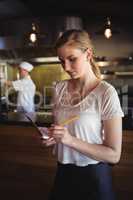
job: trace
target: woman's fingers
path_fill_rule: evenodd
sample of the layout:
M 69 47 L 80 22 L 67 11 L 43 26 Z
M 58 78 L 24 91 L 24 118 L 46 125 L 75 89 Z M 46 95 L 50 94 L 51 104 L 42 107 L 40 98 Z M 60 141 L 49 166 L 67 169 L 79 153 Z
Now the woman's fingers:
M 46 146 L 50 146 L 55 144 L 56 143 L 54 139 L 55 138 L 50 138 L 46 140 L 42 140 L 42 143 L 46 145 Z
M 49 136 L 52 137 L 56 138 L 57 137 L 62 137 L 62 136 L 64 133 L 64 127 L 60 126 L 56 126 L 58 125 L 51 127 L 50 126 L 48 133 L 49 131 Z

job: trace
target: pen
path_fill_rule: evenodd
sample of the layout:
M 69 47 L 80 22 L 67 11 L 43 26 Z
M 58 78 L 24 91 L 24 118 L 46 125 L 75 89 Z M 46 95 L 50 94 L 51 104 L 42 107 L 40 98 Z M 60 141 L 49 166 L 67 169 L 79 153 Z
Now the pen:
M 79 116 L 77 115 L 72 117 L 68 119 L 67 119 L 60 123 L 61 126 L 63 126 L 67 125 L 76 120 L 79 119 Z

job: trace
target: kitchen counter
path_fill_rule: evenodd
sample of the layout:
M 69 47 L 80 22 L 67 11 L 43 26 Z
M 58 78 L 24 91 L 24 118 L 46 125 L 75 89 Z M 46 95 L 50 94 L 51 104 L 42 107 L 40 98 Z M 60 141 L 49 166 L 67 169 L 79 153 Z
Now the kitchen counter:
M 31 122 L 29 120 L 25 115 L 24 113 L 12 112 L 7 112 L 9 113 L 5 113 L 1 115 L 0 120 L 0 124 L 19 125 L 30 126 L 31 126 Z M 34 112 L 36 113 L 28 114 L 28 116 L 39 126 L 44 126 L 49 127 L 53 120 L 52 113 L 50 112 Z
M 25 113 L 9 112 L 7 113 L 6 113 L 1 116 L 0 117 L 0 124 L 18 125 L 22 125 L 26 126 L 30 125 L 31 127 L 31 123 L 24 114 Z M 28 114 L 33 121 L 39 126 L 44 126 L 49 127 L 52 122 L 53 124 L 53 117 L 51 112 L 47 111 L 48 112 L 41 111 L 40 112 L 36 112 L 31 114 Z M 124 116 L 123 121 L 123 130 L 133 130 L 133 121 L 132 117 L 130 117 Z
M 26 117 L 23 113 L 9 112 L 3 116 L 0 120 L 0 161 L 1 165 L 0 176 L 0 188 L 1 198 L 5 200 L 12 199 L 18 199 L 18 197 L 26 200 L 31 199 L 48 199 L 48 195 L 53 183 L 55 175 L 56 169 L 56 157 L 53 153 L 53 147 L 46 147 L 42 139 L 36 130 L 31 123 Z M 123 130 L 122 151 L 120 162 L 112 167 L 113 179 L 114 185 L 116 192 L 118 200 L 126 200 L 128 194 L 128 200 L 131 200 L 133 195 L 133 188 L 132 184 L 133 174 L 133 166 L 132 168 L 133 160 L 133 130 Z M 30 116 L 34 122 L 38 125 L 45 126 L 49 126 L 52 122 L 52 112 L 37 112 L 30 115 Z
M 48 195 L 53 183 L 54 178 L 56 170 L 56 157 L 53 153 L 53 147 L 46 147 L 39 135 L 34 127 L 30 126 L 30 123 L 25 121 L 29 126 L 17 125 L 11 125 L 14 123 L 18 123 L 17 119 L 17 114 L 9 113 L 9 116 L 14 116 L 14 121 L 12 120 L 12 124 L 0 124 L 0 164 L 1 168 L 0 173 L 0 189 L 1 199 L 7 200 L 12 199 L 23 199 L 27 200 L 32 199 L 32 200 L 41 199 L 48 199 Z M 128 195 L 128 200 L 132 200 L 133 194 L 133 186 L 132 182 L 133 176 L 133 141 L 133 131 L 129 131 L 125 130 L 123 133 L 123 142 L 122 153 L 121 157 L 120 162 L 112 167 L 113 177 L 114 186 L 116 191 L 117 196 L 117 200 L 126 200 Z M 23 123 L 23 119 L 19 119 L 19 123 Z
M 9 122 L 13 124 L 0 124 L 0 189 L 1 199 L 6 200 L 13 199 L 28 200 L 33 199 L 31 200 L 42 199 L 48 199 L 48 194 L 52 186 L 55 174 L 56 166 L 56 159 L 52 152 L 52 147 L 46 148 L 46 147 L 36 130 L 33 126 L 30 126 L 30 123 L 25 121 L 25 124 L 26 125 L 21 125 L 24 121 L 17 121 L 15 114 L 15 119 Z M 20 123 L 18 125 L 14 123 Z

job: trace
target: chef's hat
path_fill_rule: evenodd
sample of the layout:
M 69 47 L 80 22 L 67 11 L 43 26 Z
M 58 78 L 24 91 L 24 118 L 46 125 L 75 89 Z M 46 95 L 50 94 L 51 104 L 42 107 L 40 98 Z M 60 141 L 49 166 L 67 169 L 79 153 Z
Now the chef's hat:
M 32 71 L 33 67 L 33 65 L 27 62 L 21 62 L 19 65 L 20 68 L 24 69 L 29 72 Z

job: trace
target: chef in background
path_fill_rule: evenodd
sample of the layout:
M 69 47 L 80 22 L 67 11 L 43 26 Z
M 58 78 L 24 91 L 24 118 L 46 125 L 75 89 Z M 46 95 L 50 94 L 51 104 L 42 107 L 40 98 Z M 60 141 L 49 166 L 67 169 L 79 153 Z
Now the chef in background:
M 23 112 L 30 113 L 35 111 L 34 97 L 35 95 L 36 88 L 34 82 L 33 82 L 29 73 L 33 70 L 33 65 L 29 63 L 24 61 L 25 62 L 22 62 L 18 65 L 20 78 L 19 80 L 11 81 L 7 81 L 4 83 L 8 86 L 12 86 L 14 89 L 14 90 L 18 92 L 17 101 L 17 111 L 19 112 Z

